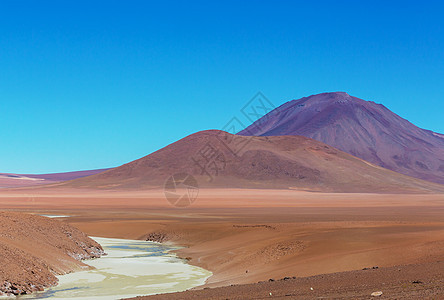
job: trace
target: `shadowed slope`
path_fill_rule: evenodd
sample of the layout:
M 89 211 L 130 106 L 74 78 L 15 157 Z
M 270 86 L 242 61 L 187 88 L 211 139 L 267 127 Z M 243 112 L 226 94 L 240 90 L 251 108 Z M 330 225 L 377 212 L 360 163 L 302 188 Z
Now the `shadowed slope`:
M 370 162 L 391 170 L 414 177 L 439 183 L 444 183 L 444 135 L 419 128 L 406 120 L 395 114 L 382 105 L 360 99 L 342 92 L 318 94 L 287 102 L 263 117 L 244 130 L 238 135 L 270 136 L 287 135 L 300 135 L 315 139 Z
M 277 188 L 290 188 L 317 191 L 350 192 L 444 192 L 444 186 L 419 180 L 393 172 L 371 164 L 317 141 L 299 136 L 255 137 L 247 137 L 232 135 L 222 131 L 211 130 L 195 133 L 147 156 L 103 173 L 63 183 L 62 186 L 101 188 L 153 188 L 162 187 L 169 176 L 184 172 L 194 175 L 200 187 Z M 217 150 L 218 155 L 206 161 L 213 153 L 212 149 Z M 196 161 L 202 166 L 206 164 L 206 168 L 198 167 Z

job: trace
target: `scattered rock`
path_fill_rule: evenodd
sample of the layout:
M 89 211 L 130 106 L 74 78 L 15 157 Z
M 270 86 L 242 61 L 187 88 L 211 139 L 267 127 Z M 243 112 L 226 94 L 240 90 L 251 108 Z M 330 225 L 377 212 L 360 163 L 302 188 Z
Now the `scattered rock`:
M 373 297 L 378 297 L 382 295 L 384 293 L 381 291 L 376 291 L 378 292 L 374 292 L 370 295 Z
M 424 282 L 417 280 L 415 281 L 413 281 L 412 284 L 421 284 Z
M 269 225 L 233 225 L 234 228 L 260 228 L 273 229 L 273 230 L 277 228 L 274 227 Z
M 270 282 L 274 282 L 275 280 L 271 278 L 272 279 L 267 280 Z
M 378 266 L 374 266 L 370 268 L 366 267 L 361 270 L 364 270 L 378 269 L 380 268 Z
M 161 243 L 167 240 L 167 234 L 163 232 L 153 232 L 149 234 L 148 234 L 146 238 L 146 241 L 149 241 Z

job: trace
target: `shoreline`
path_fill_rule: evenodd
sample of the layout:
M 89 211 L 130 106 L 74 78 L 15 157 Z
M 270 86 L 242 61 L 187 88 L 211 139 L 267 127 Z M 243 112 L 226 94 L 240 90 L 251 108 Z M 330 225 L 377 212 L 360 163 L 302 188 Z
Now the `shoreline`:
M 107 300 L 154 294 L 179 292 L 203 285 L 212 273 L 201 268 L 190 265 L 186 260 L 181 258 L 174 252 L 179 247 L 140 240 L 94 237 L 89 237 L 101 245 L 107 254 L 99 259 L 84 261 L 88 269 L 57 276 L 58 284 L 41 291 L 24 296 L 23 299 L 59 298 L 64 299 L 96 299 Z

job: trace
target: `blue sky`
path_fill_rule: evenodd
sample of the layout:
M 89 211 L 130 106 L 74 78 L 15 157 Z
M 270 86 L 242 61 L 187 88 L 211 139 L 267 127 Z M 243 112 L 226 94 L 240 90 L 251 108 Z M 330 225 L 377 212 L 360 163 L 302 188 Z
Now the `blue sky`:
M 444 133 L 444 36 L 443 5 L 441 1 L 146 1 L 14 1 L 0 1 L 0 111 L 1 123 L 0 172 L 40 173 L 79 170 L 116 166 L 144 156 L 182 137 L 200 130 L 222 128 L 256 92 L 261 91 L 275 104 L 325 91 L 345 91 L 354 96 L 381 103 L 420 127 Z

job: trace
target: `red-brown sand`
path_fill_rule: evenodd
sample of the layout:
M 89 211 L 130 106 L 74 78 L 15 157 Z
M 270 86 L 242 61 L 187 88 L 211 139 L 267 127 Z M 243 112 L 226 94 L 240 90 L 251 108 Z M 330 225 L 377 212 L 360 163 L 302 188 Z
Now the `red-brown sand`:
M 18 191 L 3 191 L 0 195 L 0 207 L 9 210 L 70 215 L 65 221 L 92 236 L 137 239 L 149 239 L 186 246 L 178 254 L 189 259 L 190 263 L 201 266 L 213 272 L 205 287 L 213 287 L 252 283 L 287 277 L 302 277 L 361 269 L 372 266 L 389 267 L 398 265 L 435 263 L 444 259 L 444 194 L 408 195 L 311 193 L 291 190 L 275 190 L 209 189 L 201 190 L 195 204 L 186 208 L 175 208 L 165 199 L 162 190 L 139 192 L 110 191 L 25 189 Z
M 414 264 L 380 268 L 376 266 L 362 270 L 341 272 L 307 277 L 286 277 L 279 279 L 271 279 L 252 284 L 238 285 L 232 285 L 225 287 L 187 291 L 179 293 L 158 295 L 134 298 L 134 299 L 161 300 L 172 300 L 176 299 L 185 300 L 194 299 L 210 300 L 271 299 L 343 299 L 371 299 L 373 293 L 380 294 L 381 299 L 442 299 L 444 294 L 443 276 L 444 260 L 431 263 Z

